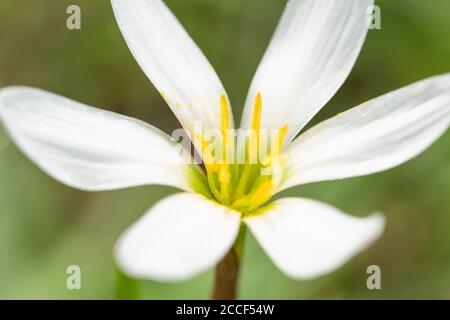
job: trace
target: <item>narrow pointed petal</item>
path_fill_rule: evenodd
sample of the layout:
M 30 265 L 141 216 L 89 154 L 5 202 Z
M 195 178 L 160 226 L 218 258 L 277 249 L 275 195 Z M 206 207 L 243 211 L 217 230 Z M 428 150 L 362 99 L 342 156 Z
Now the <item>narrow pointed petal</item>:
M 421 153 L 442 135 L 448 128 L 450 124 L 450 73 L 423 80 L 369 101 L 321 123 L 301 135 L 289 146 L 286 178 L 280 190 L 299 184 L 365 175 L 385 170 L 397 166 Z
M 68 185 L 79 189 L 93 191 L 116 189 L 147 184 L 160 184 L 173 186 L 186 190 L 191 190 L 187 176 L 192 168 L 184 164 L 174 151 L 175 143 L 167 135 L 155 128 L 141 121 L 114 113 L 91 107 L 42 90 L 24 87 L 8 87 L 0 91 L 0 119 L 12 139 L 23 152 L 44 171 L 56 179 Z
M 268 129 L 278 129 L 288 123 L 288 130 L 286 141 L 290 142 L 301 129 L 329 100 L 336 92 L 348 76 L 356 60 L 364 41 L 368 29 L 369 13 L 373 0 L 290 0 L 287 5 L 276 31 L 255 75 L 249 91 L 240 127 L 250 128 L 253 102 L 259 91 L 262 95 L 263 105 L 261 128 Z
M 166 101 L 181 123 L 187 130 L 192 130 L 196 121 L 206 129 L 220 128 L 220 98 L 225 91 L 217 75 L 203 54 L 172 13 L 161 0 L 111 0 L 115 17 L 128 46 L 141 68 Z
M 273 203 L 271 207 L 261 214 L 243 219 L 262 247 L 277 267 L 287 275 L 296 279 L 311 279 L 333 271 L 341 266 L 379 237 L 384 227 L 384 219 L 382 215 L 377 213 L 364 218 L 358 218 L 347 215 L 335 208 L 314 200 L 298 198 L 284 198 Z
M 115 255 L 119 265 L 130 276 L 168 282 L 184 280 L 204 271 L 218 263 L 232 246 L 237 236 L 240 224 L 240 214 L 226 207 L 222 206 L 199 195 L 187 193 L 179 193 L 164 199 L 158 203 L 123 234 L 116 246 Z

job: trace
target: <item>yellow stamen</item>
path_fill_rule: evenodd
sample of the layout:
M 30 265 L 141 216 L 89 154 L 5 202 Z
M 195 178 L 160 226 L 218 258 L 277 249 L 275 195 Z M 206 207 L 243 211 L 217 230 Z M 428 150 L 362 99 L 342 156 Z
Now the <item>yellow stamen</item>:
M 229 129 L 230 120 L 229 113 L 229 107 L 227 99 L 225 95 L 223 93 L 220 98 L 220 125 L 222 132 L 225 130 Z
M 219 176 L 219 181 L 222 187 L 228 187 L 229 183 L 230 183 L 231 177 L 230 173 L 228 169 L 228 165 L 226 164 L 221 164 L 219 168 L 219 173 L 218 178 Z
M 261 165 L 264 167 L 268 167 L 271 163 L 271 157 L 270 155 L 266 155 L 261 161 Z
M 250 133 L 249 140 L 249 157 L 251 163 L 257 163 L 257 154 L 259 149 L 260 131 L 261 122 L 262 104 L 262 98 L 260 92 L 258 92 L 255 98 L 253 111 L 251 125 L 252 132 Z
M 262 98 L 260 92 L 258 92 L 255 98 L 251 124 L 251 130 L 249 138 L 249 143 L 247 151 L 247 156 L 246 163 L 240 177 L 238 185 L 236 189 L 235 195 L 235 199 L 242 197 L 245 192 L 249 178 L 251 177 L 252 169 L 251 164 L 256 164 L 259 147 L 259 138 L 261 121 L 262 105 Z
M 277 154 L 281 153 L 281 152 L 286 134 L 287 134 L 288 125 L 287 124 L 285 125 L 279 129 L 277 137 L 278 138 L 277 145 L 277 150 L 275 151 Z M 275 156 L 274 154 L 273 156 Z
M 202 150 L 202 158 L 204 159 L 204 163 L 207 170 L 217 171 L 219 168 L 217 163 L 215 163 L 215 160 L 212 154 L 210 149 L 209 144 L 204 138 L 202 134 L 195 132 L 194 135 L 195 139 L 200 143 Z
M 223 144 L 223 150 L 224 152 L 222 162 L 219 169 L 219 174 L 218 176 L 221 187 L 221 194 L 225 201 L 228 201 L 229 197 L 229 187 L 231 176 L 229 169 L 228 160 L 228 156 L 233 142 L 230 131 L 230 115 L 229 110 L 230 110 L 227 98 L 223 93 L 220 98 L 220 126 Z
M 219 150 L 213 149 L 211 141 L 206 141 L 202 133 L 193 134 L 194 140 L 198 142 L 201 147 L 203 160 L 207 171 L 207 180 L 211 193 L 218 202 L 231 207 L 241 212 L 245 215 L 254 214 L 263 205 L 269 201 L 283 177 L 284 167 L 284 156 L 282 152 L 283 143 L 287 135 L 288 128 L 286 124 L 276 131 L 272 141 L 267 146 L 270 150 L 261 147 L 263 137 L 261 131 L 262 105 L 262 97 L 259 91 L 254 98 L 254 103 L 251 121 L 250 134 L 247 141 L 248 145 L 243 149 L 239 148 L 239 151 L 243 151 L 245 161 L 244 165 L 232 162 L 228 157 L 237 143 L 234 134 L 231 130 L 232 118 L 228 99 L 225 94 L 221 94 L 219 103 L 220 109 L 220 119 L 219 126 L 222 144 Z M 221 149 L 225 152 L 220 154 Z
M 229 105 L 226 96 L 222 93 L 220 100 L 220 125 L 223 142 L 223 144 L 225 148 L 226 151 L 232 142 L 230 130 L 230 120 Z
M 223 144 L 223 148 L 224 152 L 223 157 L 223 163 L 229 162 L 229 156 L 233 154 L 231 151 L 234 145 L 230 130 L 230 109 L 227 98 L 223 93 L 220 98 L 220 126 Z
M 268 200 L 269 200 L 272 194 L 273 188 L 273 184 L 271 180 L 268 180 L 261 184 L 254 192 L 250 200 L 253 208 L 256 208 L 261 205 Z
M 253 113 L 252 118 L 251 128 L 255 130 L 259 130 L 260 128 L 261 121 L 262 103 L 262 98 L 260 92 L 258 92 L 255 98 L 254 105 Z
M 271 150 L 266 156 L 265 155 L 261 161 L 261 165 L 264 167 L 268 167 L 272 162 L 272 160 L 280 155 L 284 142 L 287 132 L 288 126 L 287 124 L 278 130 L 277 135 L 276 142 L 275 144 L 271 146 Z

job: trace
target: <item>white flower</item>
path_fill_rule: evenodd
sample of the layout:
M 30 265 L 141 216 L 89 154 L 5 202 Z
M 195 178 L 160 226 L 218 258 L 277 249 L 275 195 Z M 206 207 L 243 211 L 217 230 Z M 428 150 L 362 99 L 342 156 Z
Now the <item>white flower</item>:
M 385 224 L 382 215 L 374 214 L 364 218 L 353 217 L 325 204 L 310 199 L 292 198 L 277 200 L 265 206 L 272 195 L 293 185 L 365 175 L 394 167 L 412 158 L 427 148 L 448 128 L 450 120 L 450 74 L 433 77 L 372 100 L 319 124 L 296 138 L 297 134 L 336 92 L 348 75 L 362 46 L 367 30 L 367 11 L 373 0 L 290 0 L 274 36 L 252 82 L 242 119 L 241 128 L 278 130 L 278 146 L 283 148 L 280 154 L 271 153 L 253 165 L 218 164 L 216 159 L 206 164 L 206 174 L 196 165 L 174 163 L 172 150 L 176 142 L 161 131 L 141 121 L 87 106 L 41 90 L 23 87 L 11 87 L 0 90 L 0 118 L 11 138 L 24 153 L 46 172 L 63 183 L 83 190 L 98 191 L 150 184 L 163 184 L 177 187 L 185 191 L 162 200 L 126 231 L 117 244 L 116 257 L 121 267 L 130 275 L 166 281 L 186 279 L 216 264 L 233 245 L 242 221 L 246 224 L 275 264 L 289 276 L 299 279 L 312 278 L 334 270 L 379 237 Z M 226 131 L 234 127 L 225 90 L 209 63 L 167 7 L 159 0 L 112 0 L 115 16 L 129 48 L 143 70 L 162 95 L 185 129 L 192 134 L 195 121 L 205 128 L 220 128 L 226 141 Z M 197 147 L 203 151 L 202 137 L 193 135 Z M 275 169 L 268 175 L 259 174 L 262 167 Z M 251 145 L 261 148 L 257 138 Z

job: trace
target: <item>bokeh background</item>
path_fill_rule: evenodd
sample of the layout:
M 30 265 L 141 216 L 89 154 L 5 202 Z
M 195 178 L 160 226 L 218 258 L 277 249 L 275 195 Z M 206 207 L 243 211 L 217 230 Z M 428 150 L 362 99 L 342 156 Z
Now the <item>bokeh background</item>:
M 87 193 L 69 188 L 51 179 L 28 160 L 6 139 L 0 128 L 0 264 L 0 298 L 64 299 L 157 298 L 208 298 L 212 282 L 212 270 L 187 282 L 169 285 L 148 281 L 135 281 L 120 274 L 114 264 L 112 250 L 115 241 L 123 230 L 159 199 L 177 191 L 171 188 L 151 186 L 111 192 Z M 387 228 L 381 240 L 337 271 L 313 281 L 293 281 L 279 272 L 248 233 L 240 285 L 240 298 L 335 299 L 427 298 L 450 299 L 450 131 L 443 137 L 422 155 L 396 169 L 370 176 L 303 186 L 286 191 L 282 195 L 309 197 L 325 201 L 355 215 L 364 215 L 378 209 L 387 214 Z M 16 84 L 40 87 L 88 104 L 142 119 L 170 133 L 176 125 L 174 116 L 140 69 L 129 52 L 115 22 L 108 0 L 2 0 L 0 4 L 0 87 Z M 426 77 L 450 71 L 450 1 L 446 0 L 386 0 L 376 2 L 381 8 L 383 29 L 370 31 L 359 59 L 348 80 L 335 97 L 314 119 L 314 123 L 376 96 Z M 265 49 L 285 4 L 282 0 L 167 0 L 168 4 L 213 64 L 228 92 L 238 120 L 252 76 Z M 78 3 L 82 12 L 82 31 L 66 30 L 66 7 Z M 66 267 L 73 264 L 80 265 L 82 272 L 82 290 L 66 290 Z M 366 267 L 373 264 L 380 265 L 382 273 L 382 289 L 371 291 L 366 288 Z

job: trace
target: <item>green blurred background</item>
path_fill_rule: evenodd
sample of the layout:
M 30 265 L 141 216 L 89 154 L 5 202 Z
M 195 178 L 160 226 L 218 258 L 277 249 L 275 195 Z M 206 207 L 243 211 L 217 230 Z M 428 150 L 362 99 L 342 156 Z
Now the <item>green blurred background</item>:
M 171 188 L 151 186 L 111 192 L 87 193 L 68 188 L 45 175 L 12 145 L 6 146 L 5 136 L 0 132 L 0 195 L 0 298 L 108 299 L 113 298 L 208 298 L 213 272 L 205 273 L 188 282 L 170 285 L 147 281 L 133 281 L 119 274 L 112 259 L 112 248 L 120 233 L 159 199 L 177 191 Z M 450 131 L 423 154 L 401 167 L 371 176 L 302 186 L 286 191 L 283 195 L 304 196 L 325 201 L 350 213 L 364 215 L 378 209 L 387 214 L 387 228 L 381 240 L 337 271 L 315 280 L 302 282 L 291 280 L 279 272 L 248 233 L 240 285 L 240 298 L 334 299 L 427 298 L 450 299 Z M 2 0 L 0 4 L 0 87 L 17 84 L 40 87 L 85 103 L 139 118 L 170 132 L 175 128 L 175 118 L 131 56 L 120 33 L 107 0 Z M 384 0 L 377 3 L 381 8 L 383 29 L 370 31 L 359 59 L 348 80 L 335 97 L 316 117 L 313 123 L 389 91 L 426 77 L 450 71 L 450 0 Z M 251 79 L 286 2 L 278 0 L 172 0 L 167 2 L 212 63 L 226 87 L 238 120 Z M 78 3 L 82 12 L 82 31 L 66 30 L 66 7 Z M 82 272 L 82 290 L 66 290 L 66 267 L 73 264 L 80 265 Z M 366 267 L 372 264 L 380 265 L 382 273 L 382 289 L 371 291 L 366 288 Z

